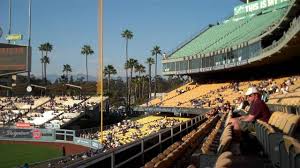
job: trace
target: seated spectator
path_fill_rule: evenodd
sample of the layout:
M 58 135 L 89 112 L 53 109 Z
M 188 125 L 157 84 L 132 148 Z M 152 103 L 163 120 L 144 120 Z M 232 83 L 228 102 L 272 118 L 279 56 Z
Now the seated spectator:
M 245 132 L 248 131 L 254 131 L 254 122 L 258 119 L 268 122 L 269 119 L 271 114 L 267 106 L 261 99 L 261 98 L 260 94 L 256 88 L 257 87 L 251 87 L 246 91 L 246 96 L 248 96 L 248 100 L 250 104 L 250 108 L 248 114 L 248 115 L 243 116 L 235 118 L 232 118 L 229 123 L 233 126 L 233 129 L 238 141 L 240 140 L 241 135 L 241 131 Z

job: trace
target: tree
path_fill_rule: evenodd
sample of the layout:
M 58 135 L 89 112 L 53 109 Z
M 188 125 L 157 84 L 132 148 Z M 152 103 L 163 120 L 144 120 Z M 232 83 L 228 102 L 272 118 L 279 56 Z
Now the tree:
M 110 83 L 111 75 L 117 74 L 117 72 L 115 68 L 114 69 L 113 65 L 107 65 L 104 69 L 104 75 L 106 76 L 107 74 L 108 78 L 108 93 L 110 93 Z
M 43 60 L 45 48 L 45 45 L 44 44 L 40 44 L 40 46 L 38 48 L 41 53 L 41 60 L 40 58 L 41 61 L 42 69 L 41 73 L 42 71 L 42 79 L 44 79 L 44 71 L 43 64 L 44 66 Z
M 94 54 L 94 52 L 90 45 L 84 45 L 81 50 L 81 54 L 85 55 L 86 57 L 86 79 L 88 82 L 88 70 L 87 61 L 88 55 L 90 55 Z
M 63 67 L 63 73 L 65 73 L 67 79 L 67 83 L 69 79 L 69 72 L 72 72 L 72 69 L 70 65 L 68 64 L 64 64 Z
M 156 80 L 157 74 L 157 63 L 158 63 L 157 59 L 157 55 L 161 55 L 161 51 L 159 46 L 155 45 L 157 46 L 154 46 L 151 52 L 152 52 L 152 56 L 155 56 L 155 73 L 154 80 L 155 78 L 154 92 L 154 96 L 156 99 L 157 85 L 157 78 Z
M 148 57 L 150 58 L 147 58 L 146 64 L 148 64 L 149 72 L 149 85 L 148 83 L 149 87 L 149 90 L 148 88 L 149 94 L 149 102 L 151 98 L 151 79 L 152 81 L 151 76 L 151 67 L 155 62 L 153 58 L 152 57 Z
M 42 61 L 44 65 L 44 74 L 45 72 L 44 81 L 46 85 L 47 79 L 47 64 L 50 64 L 50 60 L 48 56 L 44 56 L 42 60 Z
M 134 35 L 133 34 L 130 30 L 127 29 L 123 31 L 121 35 L 124 39 L 125 38 L 126 45 L 125 50 L 125 54 L 126 58 L 125 65 L 128 61 L 128 41 L 133 38 Z M 128 101 L 129 96 L 128 91 L 129 90 L 128 87 L 129 87 L 128 82 L 128 70 L 126 69 L 126 92 L 127 90 L 126 95 L 127 99 L 126 103 L 130 101 Z M 128 110 L 127 108 L 126 111 Z
M 137 81 L 138 87 L 137 85 L 138 89 L 138 97 L 141 97 L 140 90 L 140 88 L 139 83 L 140 85 L 142 81 L 141 78 L 141 74 L 144 73 L 145 73 L 145 66 L 141 65 L 143 64 L 138 64 L 135 69 L 135 72 L 139 73 L 138 74 Z
M 44 79 L 46 85 L 47 80 L 46 71 L 46 64 L 49 64 L 50 62 L 50 58 L 48 57 L 48 53 L 50 53 L 53 49 L 53 45 L 48 42 L 43 44 L 44 48 L 43 46 L 45 52 L 45 56 L 43 57 L 44 69 L 44 75 L 45 73 Z
M 128 93 L 128 107 L 130 108 L 131 91 L 131 84 L 133 73 L 134 67 L 135 69 L 138 64 L 138 61 L 134 59 L 130 58 L 125 64 L 125 68 L 126 70 L 130 69 L 130 78 L 128 88 L 129 88 Z

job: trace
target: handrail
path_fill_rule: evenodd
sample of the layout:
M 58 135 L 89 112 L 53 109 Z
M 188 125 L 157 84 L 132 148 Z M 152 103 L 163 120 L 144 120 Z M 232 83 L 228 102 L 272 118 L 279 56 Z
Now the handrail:
M 158 143 L 160 144 L 166 141 L 166 139 L 169 139 L 181 133 L 186 133 L 190 131 L 190 128 L 194 128 L 198 124 L 202 122 L 206 119 L 204 115 L 198 115 L 190 120 L 176 125 L 170 128 L 164 129 L 157 132 L 148 136 L 116 148 L 109 150 L 108 151 L 99 153 L 92 157 L 88 158 L 84 160 L 78 160 L 77 162 L 69 163 L 67 167 L 86 167 L 90 165 L 94 164 L 107 158 L 111 157 L 115 158 L 115 154 L 116 155 L 126 150 L 138 145 L 143 145 L 143 149 L 138 154 L 130 156 L 126 161 L 122 161 L 115 165 L 116 164 L 114 159 L 113 158 L 114 166 L 111 167 L 118 167 L 133 159 L 142 155 L 144 150 L 145 151 L 150 150 L 151 146 L 156 146 L 159 144 L 154 144 L 146 149 L 144 149 L 144 142 L 151 141 L 153 137 L 154 138 L 157 137 L 162 137 L 162 134 L 166 132 L 171 132 L 171 135 L 163 140 L 160 138 Z M 39 163 L 42 164 L 46 164 L 50 162 L 53 163 L 54 161 L 49 160 L 47 161 Z M 63 159 L 70 160 L 70 156 L 66 156 L 66 157 L 60 159 Z M 174 133 L 176 129 L 179 129 L 179 131 L 175 133 Z M 82 153 L 77 155 L 82 155 Z M 57 164 L 57 159 L 56 162 Z

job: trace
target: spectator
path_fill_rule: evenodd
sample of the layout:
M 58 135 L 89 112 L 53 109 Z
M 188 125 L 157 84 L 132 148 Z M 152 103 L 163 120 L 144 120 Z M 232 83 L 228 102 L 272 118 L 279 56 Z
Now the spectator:
M 248 100 L 250 104 L 250 109 L 248 115 L 243 116 L 235 118 L 232 118 L 229 123 L 229 124 L 233 126 L 234 134 L 236 138 L 237 141 L 240 141 L 241 136 L 241 132 L 252 131 L 254 131 L 254 122 L 258 119 L 268 122 L 268 121 L 270 117 L 270 112 L 266 104 L 260 99 L 261 97 L 256 87 L 251 87 L 246 91 L 246 96 L 248 96 Z

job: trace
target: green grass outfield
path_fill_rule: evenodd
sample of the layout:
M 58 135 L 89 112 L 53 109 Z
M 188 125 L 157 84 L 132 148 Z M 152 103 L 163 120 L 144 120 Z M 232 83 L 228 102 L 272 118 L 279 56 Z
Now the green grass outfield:
M 24 163 L 33 163 L 46 160 L 57 157 L 62 156 L 62 151 L 53 147 L 49 147 L 45 146 L 28 144 L 0 144 L 0 167 L 7 168 L 15 168 L 19 165 L 24 165 Z

